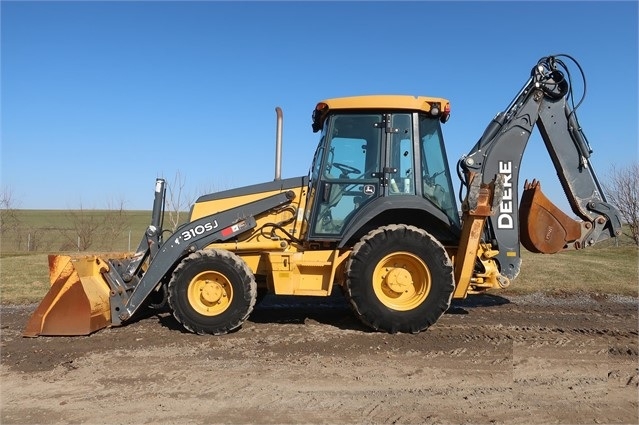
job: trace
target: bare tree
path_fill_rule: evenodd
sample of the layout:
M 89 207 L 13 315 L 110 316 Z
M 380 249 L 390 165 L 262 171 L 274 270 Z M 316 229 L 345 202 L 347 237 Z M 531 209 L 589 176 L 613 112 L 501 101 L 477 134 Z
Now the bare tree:
M 105 250 L 113 250 L 118 239 L 129 225 L 129 218 L 125 209 L 125 202 L 121 200 L 116 203 L 109 202 L 106 210 L 86 210 L 80 205 L 79 209 L 67 211 L 67 220 L 70 226 L 59 230 L 63 236 L 65 241 L 62 247 L 63 250 L 76 249 L 80 251 L 85 251 L 92 247 L 96 249 Z
M 100 236 L 104 246 L 112 250 L 118 238 L 119 238 L 129 225 L 129 218 L 125 209 L 125 201 L 120 199 L 117 203 L 110 202 L 107 206 L 107 210 L 104 215 L 100 231 Z
M 0 209 L 4 210 L 12 208 L 14 204 L 14 199 L 13 194 L 10 188 L 5 186 L 2 187 L 2 191 L 0 194 Z
M 93 245 L 97 232 L 101 225 L 100 217 L 94 211 L 86 210 L 80 205 L 79 210 L 69 210 L 67 216 L 71 227 L 66 229 L 61 229 L 61 232 L 66 241 L 64 248 L 76 247 L 80 251 L 86 251 Z
M 639 246 L 639 163 L 635 162 L 623 167 L 612 166 L 603 185 L 605 191 L 609 202 L 615 205 L 618 209 L 624 222 L 624 233 L 630 237 L 635 244 Z
M 15 199 L 11 190 L 9 187 L 3 186 L 0 195 L 0 234 L 3 235 L 11 230 L 16 230 L 20 222 L 16 212 Z
M 189 196 L 186 192 L 186 177 L 183 176 L 179 170 L 175 174 L 173 181 L 168 183 L 167 188 L 167 196 L 165 200 L 172 232 L 175 232 L 178 226 L 182 224 L 186 219 L 186 212 L 188 212 L 194 200 L 194 196 Z

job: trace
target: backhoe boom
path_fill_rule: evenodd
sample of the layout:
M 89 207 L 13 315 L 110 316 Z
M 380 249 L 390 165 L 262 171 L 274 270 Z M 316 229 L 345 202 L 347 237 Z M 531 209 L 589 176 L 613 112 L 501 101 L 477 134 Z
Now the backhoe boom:
M 572 94 L 570 83 L 559 68 L 566 68 L 558 56 L 543 57 L 532 70 L 532 75 L 506 110 L 497 114 L 473 149 L 459 161 L 459 167 L 464 173 L 463 184 L 467 186 L 471 175 L 480 174 L 488 178 L 500 173 L 504 179 L 504 189 L 503 196 L 496 213 L 487 219 L 485 237 L 499 252 L 497 259 L 501 266 L 501 273 L 511 279 L 516 277 L 520 268 L 520 242 L 532 252 L 551 253 L 566 249 L 579 249 L 620 234 L 621 220 L 617 209 L 607 202 L 589 159 L 592 152 L 578 122 L 575 108 L 571 108 L 568 102 Z M 536 125 L 541 135 L 573 212 L 583 221 L 578 223 L 563 213 L 541 194 L 539 182 L 525 183 L 521 204 L 519 202 L 519 174 L 521 161 L 530 136 Z

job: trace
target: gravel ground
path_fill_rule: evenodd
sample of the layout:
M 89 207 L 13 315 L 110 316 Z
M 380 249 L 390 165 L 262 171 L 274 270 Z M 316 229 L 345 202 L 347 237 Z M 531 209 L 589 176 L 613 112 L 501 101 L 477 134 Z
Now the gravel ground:
M 418 335 L 373 333 L 358 323 L 341 297 L 323 299 L 266 297 L 239 331 L 219 337 L 193 335 L 184 331 L 168 313 L 149 316 L 123 327 L 106 329 L 85 337 L 54 337 L 22 338 L 21 332 L 35 306 L 1 306 L 1 424 L 141 424 L 145 423 L 216 424 L 472 424 L 549 423 L 582 424 L 638 424 L 638 299 L 609 295 L 549 297 L 537 294 L 526 296 L 482 296 L 455 303 L 436 325 Z

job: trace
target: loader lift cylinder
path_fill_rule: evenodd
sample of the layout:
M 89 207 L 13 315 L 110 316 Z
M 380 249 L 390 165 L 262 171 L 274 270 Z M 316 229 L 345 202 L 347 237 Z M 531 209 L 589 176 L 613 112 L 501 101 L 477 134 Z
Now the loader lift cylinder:
M 163 223 L 163 215 L 166 186 L 166 183 L 164 179 L 158 178 L 156 181 L 155 194 L 152 215 L 152 220 L 151 225 L 161 230 Z
M 166 180 L 159 178 L 156 180 L 154 201 L 152 213 L 151 223 L 148 227 L 135 253 L 129 261 L 121 275 L 124 282 L 130 282 L 137 273 L 148 255 L 152 261 L 158 251 L 161 243 L 166 185 Z

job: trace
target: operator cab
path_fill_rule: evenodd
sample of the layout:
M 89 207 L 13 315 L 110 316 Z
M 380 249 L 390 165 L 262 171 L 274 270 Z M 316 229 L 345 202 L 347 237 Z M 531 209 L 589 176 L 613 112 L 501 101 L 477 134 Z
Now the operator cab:
M 395 220 L 412 221 L 424 228 L 429 226 L 418 220 L 435 220 L 443 222 L 442 227 L 459 227 L 459 216 L 453 193 L 451 177 L 442 136 L 441 123 L 446 122 L 450 114 L 449 103 L 445 99 L 407 96 L 360 96 L 326 100 L 318 104 L 313 114 L 313 130 L 321 134 L 310 172 L 308 197 L 308 229 L 310 240 L 340 240 L 352 230 L 375 220 L 384 221 L 380 216 L 395 213 Z M 427 211 L 428 217 L 423 216 L 423 211 Z

